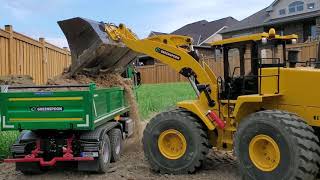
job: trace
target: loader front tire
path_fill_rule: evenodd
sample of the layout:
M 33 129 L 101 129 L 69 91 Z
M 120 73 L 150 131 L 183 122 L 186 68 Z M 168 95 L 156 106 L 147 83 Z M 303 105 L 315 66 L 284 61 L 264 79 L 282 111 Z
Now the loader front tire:
M 314 134 L 314 130 L 304 121 L 296 115 L 291 113 L 274 110 L 268 110 L 255 113 L 250 115 L 241 122 L 235 135 L 235 140 L 234 144 L 235 148 L 235 154 L 239 163 L 239 167 L 244 179 L 257 180 L 268 180 L 272 179 L 287 180 L 294 180 L 298 179 L 305 180 L 314 180 L 318 172 L 318 163 L 320 159 L 320 150 L 318 137 Z
M 204 129 L 205 128 L 198 119 L 193 116 L 191 112 L 181 109 L 161 113 L 155 116 L 147 125 L 143 135 L 143 147 L 145 156 L 151 166 L 151 169 L 157 172 L 171 174 L 180 174 L 193 173 L 196 169 L 200 167 L 208 152 L 209 146 L 207 135 Z

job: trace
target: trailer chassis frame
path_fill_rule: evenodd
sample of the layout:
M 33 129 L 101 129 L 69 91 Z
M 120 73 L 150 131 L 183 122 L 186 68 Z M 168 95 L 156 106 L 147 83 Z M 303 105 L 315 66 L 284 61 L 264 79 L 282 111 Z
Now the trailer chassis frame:
M 39 139 L 37 139 L 36 144 L 36 148 L 29 154 L 22 158 L 19 158 L 5 159 L 4 162 L 9 163 L 15 163 L 22 162 L 20 163 L 35 162 L 39 162 L 39 165 L 42 166 L 55 166 L 57 162 L 76 161 L 91 161 L 95 159 L 92 157 L 74 157 L 72 147 L 72 143 L 74 139 L 74 135 L 67 139 L 67 147 L 65 148 L 63 148 L 63 156 L 61 157 L 55 157 L 49 161 L 46 161 L 38 155 L 42 153 L 41 148 L 41 140 Z

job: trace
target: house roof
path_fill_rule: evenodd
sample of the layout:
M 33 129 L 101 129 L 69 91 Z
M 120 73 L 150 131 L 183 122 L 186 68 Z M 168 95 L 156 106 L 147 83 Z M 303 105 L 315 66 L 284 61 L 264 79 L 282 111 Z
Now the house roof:
M 182 35 L 191 36 L 193 39 L 195 44 L 200 44 L 214 34 L 221 30 L 225 27 L 229 27 L 233 24 L 238 23 L 238 20 L 237 20 L 232 17 L 227 17 L 225 18 L 209 22 L 207 20 L 203 20 L 188 24 L 171 33 L 171 34 Z
M 254 14 L 250 16 L 222 31 L 221 34 L 237 31 L 253 28 L 259 27 L 266 26 L 276 25 L 282 23 L 297 21 L 303 19 L 311 18 L 320 15 L 320 11 L 314 11 L 296 15 L 288 16 L 281 18 L 273 19 L 269 19 L 269 12 L 272 11 L 273 6 L 277 4 L 280 0 L 276 0 L 269 6 Z
M 275 0 L 269 7 L 267 7 L 266 11 L 270 12 L 271 11 L 272 11 L 274 6 L 279 2 L 279 0 Z
M 254 14 L 231 26 L 227 29 L 226 29 L 221 32 L 222 34 L 225 33 L 242 30 L 256 27 L 260 27 L 260 26 L 264 25 L 264 21 L 268 18 L 268 12 L 265 10 L 268 8 L 265 8 L 261 10 Z

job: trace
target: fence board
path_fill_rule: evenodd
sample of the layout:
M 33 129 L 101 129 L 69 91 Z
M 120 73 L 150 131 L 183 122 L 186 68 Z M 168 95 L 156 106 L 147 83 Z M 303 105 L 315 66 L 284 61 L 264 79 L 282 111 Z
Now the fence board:
M 302 61 L 306 61 L 310 59 L 311 58 L 316 58 L 317 56 L 318 44 L 320 43 L 316 42 L 308 42 L 310 43 L 298 44 L 288 46 L 289 51 L 291 49 L 293 49 L 300 50 L 299 57 L 300 60 Z
M 64 69 L 70 65 L 71 61 L 70 51 L 58 47 L 48 43 L 42 38 L 39 39 L 39 41 L 33 39 L 20 33 L 14 32 L 12 26 L 6 26 L 4 30 L 0 29 L 0 76 L 11 75 L 28 75 L 32 76 L 36 84 L 45 84 L 49 78 L 51 78 L 62 73 Z

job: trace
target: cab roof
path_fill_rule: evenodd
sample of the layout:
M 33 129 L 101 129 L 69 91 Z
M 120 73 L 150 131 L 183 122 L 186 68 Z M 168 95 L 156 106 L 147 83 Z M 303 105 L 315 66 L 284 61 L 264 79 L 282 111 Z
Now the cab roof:
M 298 36 L 294 34 L 290 35 L 283 36 L 277 35 L 274 29 L 270 29 L 269 33 L 263 32 L 265 33 L 260 33 L 256 34 L 243 36 L 232 38 L 222 40 L 210 43 L 209 42 L 210 46 L 221 46 L 231 44 L 241 43 L 255 41 L 261 41 L 265 38 L 271 40 L 281 40 L 286 41 L 296 39 L 298 39 Z

